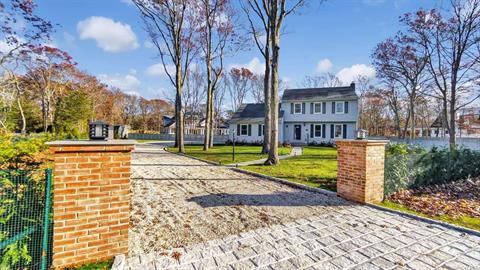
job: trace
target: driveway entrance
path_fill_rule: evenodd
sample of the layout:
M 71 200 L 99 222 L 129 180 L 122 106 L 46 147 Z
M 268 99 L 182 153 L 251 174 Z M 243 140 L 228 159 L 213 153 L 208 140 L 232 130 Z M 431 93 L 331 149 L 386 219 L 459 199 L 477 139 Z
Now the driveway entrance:
M 405 216 L 351 203 L 337 197 L 298 189 L 236 172 L 224 167 L 210 165 L 190 158 L 168 153 L 155 146 L 140 146 L 134 155 L 133 164 L 133 195 L 132 228 L 130 232 L 130 252 L 127 262 L 130 269 L 336 269 L 430 269 L 443 267 L 447 269 L 474 269 L 480 267 L 480 237 L 439 225 L 416 220 Z

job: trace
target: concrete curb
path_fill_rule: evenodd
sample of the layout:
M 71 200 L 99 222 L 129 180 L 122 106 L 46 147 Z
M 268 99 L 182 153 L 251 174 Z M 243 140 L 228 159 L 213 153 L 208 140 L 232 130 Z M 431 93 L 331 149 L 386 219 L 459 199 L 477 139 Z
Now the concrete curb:
M 115 258 L 111 268 L 111 270 L 123 270 L 125 268 L 126 262 L 126 256 L 124 254 L 120 254 L 120 255 L 115 256 Z
M 237 167 L 229 167 L 225 165 L 218 164 L 218 163 L 190 156 L 185 154 L 169 152 L 170 153 L 176 154 L 193 159 L 211 164 L 211 165 L 220 166 L 245 174 L 258 177 L 263 179 L 268 180 L 287 185 L 292 187 L 301 189 L 330 196 L 337 196 L 337 193 L 332 191 L 327 190 L 308 186 L 283 179 L 270 176 L 255 172 L 244 170 Z M 400 211 L 373 204 L 368 203 L 363 205 L 379 210 L 385 211 L 403 216 L 410 217 L 410 218 L 428 223 L 443 226 L 455 230 L 466 233 L 475 235 L 480 237 L 480 231 L 478 231 L 437 220 L 432 219 Z
M 480 237 L 480 231 L 475 230 L 464 227 L 459 226 L 441 221 L 419 216 L 398 210 L 391 209 L 389 208 L 374 204 L 365 204 L 365 206 L 370 207 L 375 209 L 397 214 L 403 216 L 404 216 L 431 224 L 438 225 L 449 228 L 449 229 L 456 230 L 461 232 L 475 235 Z
M 288 186 L 305 190 L 312 192 L 319 193 L 329 196 L 337 196 L 337 193 L 335 192 L 323 189 L 312 187 L 298 183 L 290 181 L 284 179 L 271 176 L 238 168 L 232 167 L 227 167 L 230 169 L 234 171 L 253 176 L 283 184 Z

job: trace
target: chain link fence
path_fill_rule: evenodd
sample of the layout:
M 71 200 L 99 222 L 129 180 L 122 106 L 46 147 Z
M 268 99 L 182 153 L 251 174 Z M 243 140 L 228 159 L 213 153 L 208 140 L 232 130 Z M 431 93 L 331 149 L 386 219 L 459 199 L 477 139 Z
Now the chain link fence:
M 52 199 L 51 193 L 52 181 L 52 171 L 49 169 L 40 172 L 36 171 L 24 171 L 18 170 L 0 171 L 0 269 L 4 270 L 17 269 L 39 269 L 43 270 L 49 267 L 51 260 L 51 253 L 52 234 L 53 230 L 51 225 L 52 219 L 51 205 Z

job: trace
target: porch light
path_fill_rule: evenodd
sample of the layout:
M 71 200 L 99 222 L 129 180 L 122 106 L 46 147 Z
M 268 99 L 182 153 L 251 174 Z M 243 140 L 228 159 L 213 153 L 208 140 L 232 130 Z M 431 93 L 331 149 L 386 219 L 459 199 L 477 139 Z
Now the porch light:
M 362 140 L 367 138 L 367 130 L 363 129 L 357 129 L 356 132 L 356 139 L 358 140 Z
M 92 140 L 106 140 L 108 137 L 108 129 L 109 125 L 106 122 L 102 121 L 94 121 L 89 124 L 89 138 Z

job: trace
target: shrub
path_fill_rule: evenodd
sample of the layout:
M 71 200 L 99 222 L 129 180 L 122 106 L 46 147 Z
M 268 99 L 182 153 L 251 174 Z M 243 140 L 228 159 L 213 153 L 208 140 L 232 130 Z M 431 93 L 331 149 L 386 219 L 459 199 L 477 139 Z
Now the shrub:
M 4 134 L 0 134 L 0 169 L 14 169 L 33 170 L 43 166 L 48 159 L 47 147 L 45 142 L 53 139 L 53 136 L 49 134 L 40 134 L 26 137 L 18 136 L 14 136 L 5 132 Z
M 480 175 L 480 152 L 462 148 L 454 150 L 433 148 L 429 151 L 416 146 L 411 146 L 404 144 L 391 144 L 387 146 L 385 164 L 385 194 L 388 195 L 401 189 L 406 189 L 430 185 L 446 183 L 471 177 L 475 177 Z

